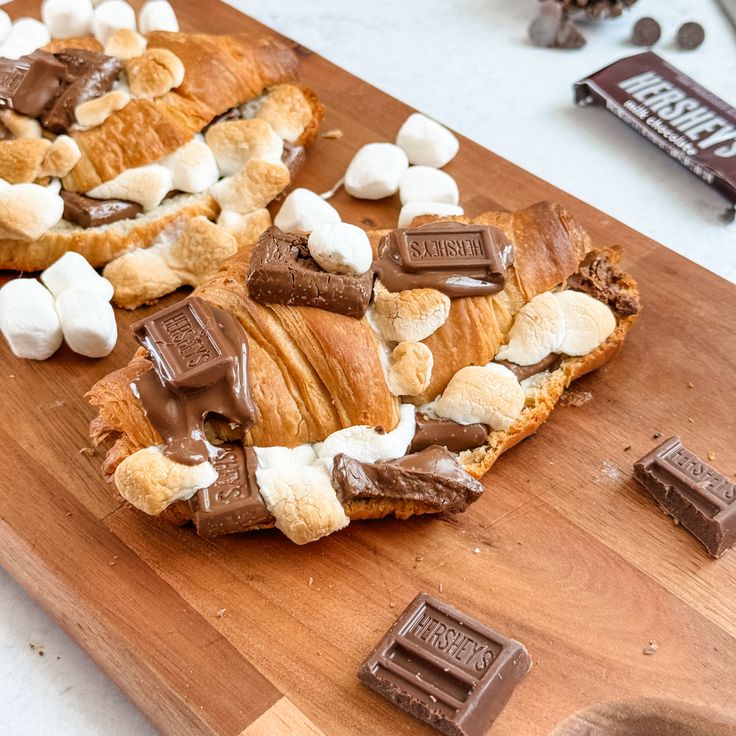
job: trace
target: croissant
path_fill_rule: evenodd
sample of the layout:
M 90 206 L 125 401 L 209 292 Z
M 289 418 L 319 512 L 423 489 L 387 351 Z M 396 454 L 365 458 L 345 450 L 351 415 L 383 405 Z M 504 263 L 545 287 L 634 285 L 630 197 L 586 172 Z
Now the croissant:
M 249 297 L 246 282 L 251 249 L 245 249 L 224 264 L 219 273 L 193 294 L 237 317 L 248 337 L 250 383 L 258 421 L 244 433 L 221 420 L 210 421 L 206 430 L 215 442 L 233 442 L 260 447 L 281 446 L 292 447 L 321 441 L 337 430 L 355 425 L 372 425 L 392 430 L 399 420 L 400 401 L 388 390 L 381 346 L 367 319 L 357 319 L 310 307 L 258 304 Z M 476 218 L 443 218 L 465 223 L 493 225 L 505 233 L 514 246 L 514 264 L 509 268 L 504 289 L 495 295 L 453 299 L 446 322 L 422 342 L 432 353 L 435 365 L 427 390 L 405 401 L 419 405 L 438 397 L 462 368 L 490 363 L 506 341 L 516 314 L 536 296 L 567 284 L 608 303 L 615 315 L 615 329 L 598 347 L 582 357 L 563 357 L 544 375 L 544 380 L 528 392 L 519 416 L 506 429 L 490 431 L 483 446 L 459 453 L 458 460 L 463 469 L 478 479 L 491 467 L 500 454 L 534 432 L 547 417 L 566 387 L 576 378 L 602 365 L 617 353 L 639 309 L 636 282 L 616 266 L 619 250 L 594 251 L 586 233 L 562 206 L 542 202 L 515 213 L 485 213 Z M 138 450 L 163 443 L 131 389 L 131 382 L 152 367 L 142 348 L 128 365 L 100 380 L 86 396 L 99 411 L 90 428 L 94 443 L 115 439 L 104 463 L 103 472 L 109 480 L 123 461 Z M 344 511 L 350 519 L 378 518 L 391 514 L 400 518 L 437 511 L 437 507 L 412 498 L 355 498 L 343 500 Z M 171 519 L 186 519 L 185 506 L 175 504 L 163 515 Z M 376 230 L 368 235 L 375 249 L 385 232 Z

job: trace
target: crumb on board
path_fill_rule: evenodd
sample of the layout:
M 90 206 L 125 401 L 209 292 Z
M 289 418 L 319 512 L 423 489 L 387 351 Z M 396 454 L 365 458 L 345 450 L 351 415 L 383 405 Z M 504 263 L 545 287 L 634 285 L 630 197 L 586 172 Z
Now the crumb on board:
M 314 579 L 311 575 L 308 580 L 308 586 L 311 587 L 313 586 Z
M 215 615 L 218 618 L 223 618 L 225 614 L 227 609 L 226 608 L 222 608 L 218 610 Z
M 644 647 L 642 651 L 643 655 L 648 656 L 654 655 L 657 652 L 658 648 L 656 641 L 652 640 Z
M 632 445 L 630 444 L 623 448 L 623 451 L 626 452 L 630 451 L 632 449 Z
M 481 551 L 479 547 L 475 547 L 473 550 L 473 553 L 476 554 L 480 554 Z
M 691 381 L 690 380 L 687 384 L 687 387 L 691 389 L 694 388 L 694 383 Z
M 321 137 L 327 139 L 338 139 L 342 138 L 344 134 L 341 129 L 332 129 L 322 133 Z
M 568 388 L 563 393 L 560 398 L 558 403 L 562 406 L 580 407 L 592 400 L 593 396 L 592 392 Z
M 29 642 L 29 648 L 34 652 L 38 654 L 38 656 L 45 656 L 44 645 L 42 644 L 36 644 L 32 642 Z
M 440 593 L 443 593 L 444 591 L 444 586 L 442 582 L 440 582 L 438 586 L 438 589 Z
M 716 455 L 714 451 L 708 451 L 707 456 L 709 461 L 713 461 L 716 459 Z
M 652 435 L 652 439 L 658 439 L 662 437 L 662 433 L 658 431 Z

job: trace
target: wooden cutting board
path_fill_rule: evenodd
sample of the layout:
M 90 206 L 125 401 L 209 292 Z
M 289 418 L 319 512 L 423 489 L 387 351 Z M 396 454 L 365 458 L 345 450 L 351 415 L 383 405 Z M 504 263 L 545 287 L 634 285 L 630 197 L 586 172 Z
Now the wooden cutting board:
M 545 198 L 563 202 L 601 245 L 623 244 L 628 268 L 640 279 L 644 311 L 619 358 L 575 386 L 592 397 L 582 406 L 559 407 L 539 433 L 504 456 L 487 479 L 485 496 L 462 516 L 359 523 L 316 544 L 298 548 L 275 531 L 205 542 L 189 528 L 171 529 L 125 506 L 98 473 L 103 453 L 90 450 L 86 427 L 94 413 L 81 397 L 94 381 L 127 361 L 135 346 L 126 326 L 153 310 L 117 314 L 122 339 L 106 360 L 86 360 L 64 349 L 44 363 L 18 361 L 2 343 L 0 438 L 6 469 L 0 482 L 0 562 L 88 652 L 165 734 L 238 734 L 431 734 L 430 730 L 362 687 L 355 676 L 360 661 L 418 591 L 431 592 L 527 645 L 535 665 L 491 730 L 494 736 L 542 736 L 570 717 L 579 729 L 588 708 L 615 720 L 616 706 L 595 710 L 602 701 L 676 700 L 731 726 L 736 722 L 736 551 L 712 562 L 691 535 L 676 527 L 632 481 L 632 462 L 655 445 L 654 433 L 679 434 L 698 453 L 716 452 L 716 464 L 726 473 L 736 472 L 736 397 L 735 287 L 477 145 L 463 139 L 460 152 L 446 169 L 459 183 L 466 212 L 520 208 Z M 328 108 L 323 130 L 341 129 L 343 138 L 317 140 L 298 184 L 323 192 L 341 176 L 355 149 L 369 141 L 392 140 L 409 108 L 301 47 L 304 81 L 317 91 Z M 174 2 L 184 30 L 265 33 L 262 26 L 215 0 Z M 333 200 L 345 219 L 371 227 L 395 224 L 398 202 L 358 202 L 341 193 Z M 19 0 L 7 7 L 14 16 L 36 14 L 36 0 Z M 652 640 L 659 645 L 655 655 L 642 654 Z

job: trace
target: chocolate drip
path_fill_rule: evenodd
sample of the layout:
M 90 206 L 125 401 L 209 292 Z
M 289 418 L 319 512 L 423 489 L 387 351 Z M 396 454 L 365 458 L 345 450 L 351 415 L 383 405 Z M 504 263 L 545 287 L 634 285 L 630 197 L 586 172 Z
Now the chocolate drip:
M 123 200 L 100 200 L 85 196 L 79 193 L 63 190 L 59 193 L 64 202 L 64 219 L 85 228 L 90 228 L 112 223 L 120 220 L 133 218 L 143 211 L 140 204 Z
M 422 413 L 416 413 L 416 431 L 409 450 L 415 453 L 434 445 L 445 447 L 451 452 L 459 452 L 484 445 L 487 441 L 490 430 L 489 426 L 482 424 L 463 425 L 448 419 L 438 419 L 432 418 Z
M 557 367 L 562 359 L 561 355 L 557 353 L 551 353 L 535 364 L 524 366 L 505 360 L 495 360 L 494 363 L 501 365 L 512 371 L 520 382 L 543 371 Z

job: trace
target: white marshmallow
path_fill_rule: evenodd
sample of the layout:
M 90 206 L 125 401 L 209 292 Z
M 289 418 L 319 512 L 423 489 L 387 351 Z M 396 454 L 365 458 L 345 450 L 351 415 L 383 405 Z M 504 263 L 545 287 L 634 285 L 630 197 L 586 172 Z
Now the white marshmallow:
M 139 29 L 142 34 L 147 34 L 153 31 L 164 31 L 179 32 L 179 24 L 173 8 L 167 0 L 149 0 L 142 7 L 138 17 L 139 25 Z
M 40 279 L 50 292 L 57 298 L 66 290 L 82 287 L 86 289 L 96 291 L 103 300 L 110 301 L 113 295 L 113 286 L 107 279 L 100 276 L 97 272 L 81 254 L 69 251 L 39 275 Z
M 585 293 L 571 290 L 567 290 L 553 294 L 562 310 L 565 325 L 564 338 L 559 346 L 559 351 L 565 355 L 576 356 L 586 355 L 602 344 L 616 328 L 616 319 L 612 311 L 606 304 Z
M 357 198 L 373 200 L 379 199 L 393 195 L 398 191 L 400 178 L 407 169 L 409 164 L 408 159 L 404 151 L 396 145 L 389 143 L 372 143 L 363 146 L 355 155 L 348 166 L 344 180 L 344 187 L 349 194 Z
M 413 113 L 407 119 L 398 132 L 396 142 L 407 154 L 410 163 L 416 165 L 425 165 L 440 168 L 444 166 L 456 155 L 459 148 L 459 141 L 448 129 L 435 121 L 420 113 Z
M 90 35 L 94 10 L 90 0 L 44 0 L 41 9 L 41 16 L 44 22 L 48 27 L 52 37 L 56 39 L 60 38 L 79 37 Z
M 274 224 L 285 232 L 292 232 L 309 233 L 319 225 L 339 223 L 341 219 L 336 209 L 314 192 L 303 188 L 296 188 L 287 196 L 274 220 Z
M 63 215 L 64 203 L 58 193 L 52 188 L 29 183 L 6 186 L 0 190 L 0 237 L 31 241 L 36 240 L 60 221 Z
M 0 291 L 0 330 L 9 344 L 12 351 L 17 357 L 38 360 L 46 360 L 60 347 L 62 340 L 62 328 L 54 304 L 53 296 L 36 279 L 16 279 L 7 283 Z
M 171 171 L 158 163 L 126 170 L 112 180 L 99 185 L 88 192 L 88 196 L 100 199 L 123 199 L 139 203 L 146 210 L 150 210 L 158 206 L 173 187 Z
M 56 310 L 62 327 L 64 338 L 71 349 L 79 354 L 92 358 L 104 357 L 110 353 L 115 345 L 118 333 L 113 308 L 100 294 L 98 290 L 81 287 L 64 290 L 56 300 Z
M 437 202 L 458 205 L 459 199 L 459 192 L 455 180 L 448 174 L 438 169 L 427 166 L 412 166 L 404 172 L 400 179 L 399 192 L 402 205 L 414 202 Z
M 12 25 L 12 22 L 9 16 L 4 10 L 0 9 L 0 43 L 4 43 L 5 39 L 9 33 Z
M 303 467 L 310 466 L 316 462 L 317 456 L 311 444 L 305 444 L 293 448 L 289 448 L 281 446 L 263 447 L 253 447 L 254 451 L 258 460 L 258 468 L 262 470 L 275 469 L 279 469 L 287 467 Z
M 199 138 L 195 138 L 159 162 L 170 171 L 172 176 L 173 188 L 184 192 L 197 193 L 204 192 L 217 182 L 219 178 L 218 166 L 214 154 L 207 144 Z
M 131 6 L 123 0 L 106 0 L 95 7 L 92 25 L 95 38 L 105 47 L 111 35 L 119 28 L 127 28 L 136 31 L 136 23 L 135 12 Z
M 373 258 L 372 249 L 367 234 L 359 227 L 346 223 L 336 223 L 319 225 L 313 229 L 308 239 L 308 248 L 313 259 L 326 271 L 334 273 L 359 275 L 364 273 L 370 268 Z
M 415 202 L 410 202 L 402 206 L 399 216 L 398 225 L 400 228 L 409 226 L 414 219 L 421 215 L 452 216 L 462 216 L 464 212 L 463 208 L 459 206 L 442 202 L 426 202 L 419 201 Z
M 28 54 L 47 44 L 51 41 L 51 35 L 46 25 L 33 18 L 23 17 L 13 23 L 0 49 L 0 56 L 15 59 Z

